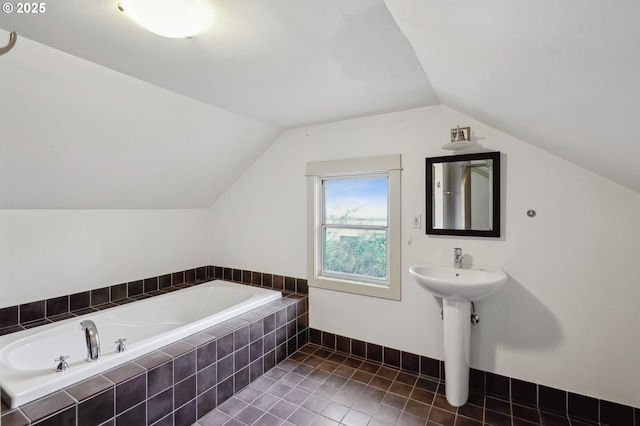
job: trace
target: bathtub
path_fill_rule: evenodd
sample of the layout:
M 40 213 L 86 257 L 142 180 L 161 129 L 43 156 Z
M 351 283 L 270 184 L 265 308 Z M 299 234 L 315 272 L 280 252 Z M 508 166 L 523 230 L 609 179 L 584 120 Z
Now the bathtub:
M 11 408 L 19 406 L 124 363 L 272 301 L 281 298 L 281 292 L 217 280 L 170 293 L 7 335 L 0 337 L 0 384 L 3 401 Z M 86 362 L 87 348 L 80 322 L 87 319 L 93 320 L 97 327 L 101 346 L 101 358 L 93 362 Z M 68 363 L 70 368 L 63 372 L 55 372 L 58 363 L 54 359 L 69 355 Z M 126 351 L 117 353 L 116 349 L 118 339 L 126 339 Z

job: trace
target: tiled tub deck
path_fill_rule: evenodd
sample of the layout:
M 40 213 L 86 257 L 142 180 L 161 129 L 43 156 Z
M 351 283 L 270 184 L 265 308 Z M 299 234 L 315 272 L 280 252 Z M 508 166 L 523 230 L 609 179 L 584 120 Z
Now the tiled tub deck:
M 0 425 L 5 426 L 37 425 L 42 426 L 99 426 L 103 425 L 132 426 L 149 425 L 160 426 L 171 425 L 180 426 L 193 424 L 221 403 L 308 343 L 308 303 L 306 294 L 292 293 L 279 300 L 253 310 L 104 373 L 15 409 L 9 409 L 3 404 Z

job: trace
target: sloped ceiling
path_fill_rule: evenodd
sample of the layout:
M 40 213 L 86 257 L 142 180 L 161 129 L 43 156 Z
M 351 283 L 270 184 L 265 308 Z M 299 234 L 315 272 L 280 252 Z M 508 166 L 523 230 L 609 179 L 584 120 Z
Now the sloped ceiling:
M 524 1 L 492 0 L 476 2 L 463 0 L 386 0 L 387 6 L 414 48 L 424 69 L 443 104 L 636 191 L 640 193 L 640 144 L 635 136 L 640 109 L 640 3 L 634 0 L 606 2 L 595 0 L 546 0 Z
M 640 7 L 636 0 L 601 1 L 595 0 L 482 1 L 454 0 L 209 0 L 218 13 L 215 28 L 192 39 L 169 40 L 153 35 L 131 23 L 117 8 L 117 0 L 48 2 L 45 14 L 36 15 L 0 14 L 0 46 L 8 37 L 7 31 L 16 30 L 20 37 L 15 48 L 0 60 L 0 208 L 189 208 L 209 206 L 283 129 L 438 104 L 445 105 L 640 192 L 640 145 L 634 141 L 636 116 L 640 113 L 640 25 Z

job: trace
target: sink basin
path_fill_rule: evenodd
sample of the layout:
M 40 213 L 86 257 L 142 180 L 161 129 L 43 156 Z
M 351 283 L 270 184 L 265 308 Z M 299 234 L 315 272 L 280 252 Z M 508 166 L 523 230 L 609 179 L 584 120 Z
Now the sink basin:
M 414 265 L 409 268 L 410 273 L 416 282 L 429 292 L 445 299 L 467 301 L 479 301 L 497 290 L 506 282 L 507 276 L 503 270 L 497 268 L 474 266 L 456 269 L 451 266 L 432 264 L 427 265 Z

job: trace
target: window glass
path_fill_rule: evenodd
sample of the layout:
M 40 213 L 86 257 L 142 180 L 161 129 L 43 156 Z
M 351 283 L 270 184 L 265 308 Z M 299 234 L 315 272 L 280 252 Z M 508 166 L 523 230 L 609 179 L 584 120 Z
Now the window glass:
M 401 156 L 396 154 L 382 156 L 312 162 L 307 163 L 308 225 L 307 233 L 308 251 L 308 287 L 340 291 L 369 296 L 401 300 L 401 271 L 400 184 Z
M 373 225 L 386 227 L 388 215 L 388 177 L 332 179 L 324 180 L 324 212 L 325 224 Z
M 387 230 L 375 230 L 346 228 L 326 228 L 324 236 L 323 273 L 353 275 L 357 277 L 387 280 Z

